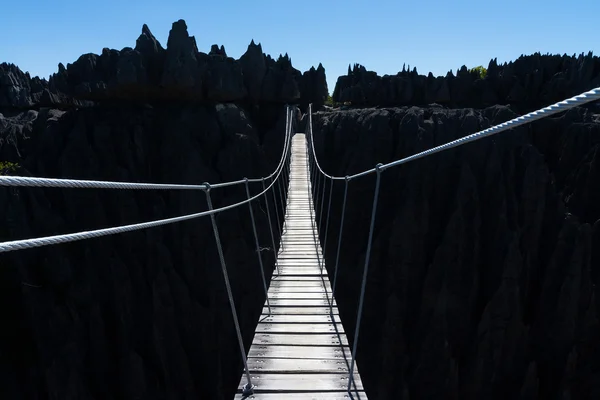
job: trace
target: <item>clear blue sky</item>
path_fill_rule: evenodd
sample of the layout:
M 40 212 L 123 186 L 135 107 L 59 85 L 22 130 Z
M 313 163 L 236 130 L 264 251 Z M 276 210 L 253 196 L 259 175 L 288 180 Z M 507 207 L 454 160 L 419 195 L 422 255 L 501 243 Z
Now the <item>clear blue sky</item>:
M 329 89 L 332 93 L 338 76 L 346 73 L 348 64 L 359 63 L 381 74 L 394 74 L 402 69 L 403 62 L 417 67 L 419 73 L 441 75 L 464 64 L 470 67 L 487 64 L 495 56 L 501 63 L 535 51 L 570 54 L 591 51 L 600 56 L 600 0 L 519 0 L 473 1 L 469 0 L 361 1 L 304 0 L 300 1 L 162 0 L 104 0 L 100 1 L 48 0 L 19 1 L 9 0 L 3 2 L 0 23 L 0 61 L 12 62 L 34 75 L 45 77 L 56 71 L 59 62 L 66 64 L 89 52 L 99 54 L 103 47 L 120 49 L 127 46 L 133 47 L 145 22 L 164 47 L 173 21 L 186 19 L 190 35 L 195 35 L 200 52 L 209 52 L 211 44 L 224 45 L 228 55 L 237 59 L 244 53 L 251 39 L 261 43 L 264 51 L 274 57 L 287 52 L 296 68 L 303 71 L 322 62 L 327 72 Z

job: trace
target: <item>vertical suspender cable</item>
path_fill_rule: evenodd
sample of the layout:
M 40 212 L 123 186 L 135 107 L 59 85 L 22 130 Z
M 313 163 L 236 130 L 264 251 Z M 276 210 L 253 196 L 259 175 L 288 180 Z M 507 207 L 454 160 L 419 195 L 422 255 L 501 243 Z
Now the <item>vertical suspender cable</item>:
M 272 188 L 271 194 L 272 192 L 274 207 L 276 215 L 277 225 L 279 236 L 280 237 L 282 236 L 281 225 L 278 208 L 277 205 L 277 201 L 275 191 L 275 185 L 273 184 L 271 190 Z M 273 179 L 274 181 L 275 177 L 273 177 Z
M 361 321 L 367 277 L 373 238 L 376 213 L 379 194 L 381 175 L 381 169 L 382 164 L 377 164 L 376 168 L 377 172 L 375 191 L 372 210 L 368 241 L 365 259 L 365 263 L 362 280 L 360 297 L 356 323 L 353 347 L 351 364 L 349 373 L 348 392 L 351 392 L 352 383 L 354 382 L 353 377 L 357 346 L 359 338 L 360 323 Z
M 268 195 L 266 191 L 265 179 L 263 177 L 262 181 L 262 185 L 264 193 L 265 204 L 266 208 L 269 227 L 272 242 L 273 254 L 274 254 L 275 266 L 276 275 L 279 275 L 278 261 L 277 256 L 277 249 L 275 246 L 275 242 L 272 224 L 272 221 L 270 212 L 268 199 Z
M 252 205 L 252 201 L 248 203 L 250 213 L 253 230 L 255 241 L 255 245 L 259 263 L 260 272 L 261 276 L 267 304 L 268 308 L 269 316 L 271 315 L 271 308 L 269 299 L 268 294 L 268 290 L 264 273 L 264 268 L 261 255 L 259 242 L 258 237 Z M 247 178 L 245 178 L 245 183 L 246 191 L 248 199 L 252 198 L 251 197 Z
M 323 235 L 322 234 L 321 229 L 322 225 L 323 211 L 325 207 L 324 206 L 327 179 L 324 175 L 323 178 L 323 185 L 321 199 L 320 204 L 319 219 L 318 228 L 319 236 Z M 333 181 L 331 181 L 331 185 L 333 185 Z
M 254 386 L 252 384 L 247 362 L 245 350 L 236 311 L 232 292 L 228 276 L 227 269 L 224 257 L 215 215 L 211 214 L 211 220 L 221 266 L 231 309 L 239 346 L 246 374 L 247 382 L 243 389 L 243 395 L 247 396 L 253 394 L 253 390 Z M 210 185 L 205 182 L 206 190 L 206 194 L 209 210 L 213 211 L 213 207 L 210 194 Z
M 345 185 L 343 199 L 341 215 L 341 219 L 339 231 L 337 252 L 334 270 L 334 278 L 332 290 L 332 298 L 335 298 L 335 293 L 337 281 L 338 273 L 338 268 L 340 255 L 342 239 L 344 223 L 345 216 L 346 204 L 348 190 L 348 186 L 349 180 L 347 175 L 345 181 Z

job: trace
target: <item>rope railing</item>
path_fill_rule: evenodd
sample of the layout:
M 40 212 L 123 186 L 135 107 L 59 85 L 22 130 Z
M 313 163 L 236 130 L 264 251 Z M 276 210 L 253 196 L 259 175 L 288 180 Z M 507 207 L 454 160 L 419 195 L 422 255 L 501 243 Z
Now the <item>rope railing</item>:
M 453 148 L 500 133 L 567 110 L 600 99 L 600 87 L 599 87 L 538 110 L 513 119 L 447 143 L 386 164 L 382 164 L 381 171 L 443 151 Z M 312 103 L 309 107 L 309 120 L 311 145 L 316 164 L 318 171 L 327 178 L 335 180 L 342 180 L 346 179 L 351 180 L 368 175 L 372 174 L 377 172 L 376 167 L 361 172 L 346 176 L 333 176 L 329 175 L 323 170 L 318 162 L 314 153 L 314 143 L 312 133 Z
M 36 187 L 59 188 L 96 189 L 117 189 L 140 190 L 207 190 L 204 185 L 180 184 L 167 184 L 145 183 L 107 181 L 84 180 L 57 178 L 24 177 L 22 176 L 0 176 L 0 186 L 15 187 Z M 246 183 L 246 178 L 238 180 L 214 184 L 211 185 L 211 189 L 215 189 L 240 185 Z M 259 183 L 264 179 L 271 179 L 273 174 L 263 178 L 248 178 L 247 181 L 251 183 Z
M 244 179 L 237 181 L 226 182 L 225 184 L 230 186 L 239 183 L 256 182 L 263 182 L 268 179 L 272 179 L 271 183 L 258 194 L 248 199 L 232 204 L 211 210 L 175 217 L 140 223 L 88 231 L 37 238 L 9 241 L 0 243 L 0 253 L 5 252 L 87 239 L 150 228 L 172 223 L 208 216 L 232 209 L 254 201 L 274 187 L 289 156 L 288 146 L 291 147 L 290 128 L 286 120 L 286 131 L 282 154 L 278 165 L 274 171 L 266 177 L 258 179 Z M 24 181 L 20 179 L 25 177 L 6 177 L 1 178 L 17 178 L 17 180 L 9 179 L 0 179 L 0 186 L 41 186 L 44 181 L 48 183 L 47 187 L 70 187 L 124 189 L 130 188 L 137 189 L 166 189 L 170 187 L 181 189 L 196 189 L 209 190 L 223 185 L 205 183 L 198 185 L 172 185 L 150 184 L 139 184 L 123 182 L 58 180 L 43 178 L 28 178 Z M 39 185 L 34 182 L 30 185 L 25 184 L 31 180 L 42 180 Z M 64 186 L 73 182 L 79 186 Z M 289 108 L 286 114 L 286 119 L 290 119 Z M 111 187 L 114 182 L 119 187 Z M 96 187 L 94 182 L 100 185 Z
M 85 180 L 60 178 L 27 177 L 21 176 L 0 176 L 0 186 L 15 187 L 35 187 L 58 188 L 97 189 L 143 190 L 207 190 L 204 184 L 197 185 L 191 184 L 169 184 L 149 183 L 127 182 L 91 180 Z M 213 184 L 211 184 L 211 189 L 215 189 L 228 187 L 245 184 L 246 182 L 255 183 L 260 183 L 264 179 L 268 180 L 274 177 L 278 169 L 275 169 L 272 173 L 264 177 L 258 178 L 245 178 L 237 180 Z M 286 122 L 286 133 L 289 129 L 288 122 Z M 288 112 L 286 119 L 290 120 L 290 116 Z M 282 159 L 285 154 L 282 153 Z
M 315 210 L 320 207 L 318 227 L 320 232 L 327 180 L 330 180 L 329 199 L 326 215 L 324 246 L 324 255 L 327 241 L 333 186 L 336 181 L 345 181 L 341 213 L 331 298 L 329 302 L 332 307 L 335 298 L 338 275 L 338 270 L 346 210 L 349 182 L 355 179 L 376 173 L 376 179 L 366 251 L 361 284 L 349 374 L 347 391 L 351 394 L 351 389 L 354 382 L 353 376 L 362 315 L 374 232 L 376 213 L 380 187 L 381 175 L 385 170 L 400 165 L 444 151 L 506 131 L 596 100 L 600 99 L 600 87 L 513 119 L 444 144 L 386 164 L 379 163 L 373 168 L 350 175 L 342 176 L 336 176 L 328 174 L 323 170 L 317 158 L 314 143 L 312 116 L 312 104 L 309 104 L 307 115 L 306 140 L 311 182 L 317 182 L 312 188 L 312 196 L 314 200 Z M 319 245 L 315 237 L 315 246 Z M 325 263 L 318 262 L 321 266 Z
M 0 243 L 0 253 L 70 242 L 150 228 L 207 216 L 211 216 L 211 223 L 235 328 L 247 382 L 242 389 L 243 396 L 252 395 L 254 387 L 249 371 L 238 319 L 215 215 L 216 214 L 248 204 L 261 276 L 269 313 L 271 316 L 271 309 L 259 242 L 252 202 L 264 197 L 275 262 L 275 271 L 278 271 L 277 260 L 277 251 L 268 201 L 268 191 L 272 192 L 274 202 L 273 206 L 278 214 L 278 197 L 281 209 L 285 214 L 285 187 L 281 189 L 281 180 L 286 181 L 286 174 L 289 174 L 293 122 L 292 117 L 292 107 L 286 106 L 286 115 L 285 134 L 282 152 L 278 165 L 272 173 L 262 178 L 244 179 L 216 184 L 187 185 L 99 181 L 64 179 L 35 178 L 16 176 L 0 176 L 0 186 L 23 187 L 99 188 L 110 189 L 166 189 L 203 190 L 206 195 L 208 210 L 176 217 L 108 228 L 36 238 L 10 241 Z M 218 208 L 213 207 L 211 196 L 211 189 L 245 184 L 246 200 Z M 250 194 L 249 183 L 262 183 L 262 191 L 254 196 Z M 278 225 L 281 235 L 281 227 L 278 215 Z M 272 181 L 267 185 L 268 180 Z

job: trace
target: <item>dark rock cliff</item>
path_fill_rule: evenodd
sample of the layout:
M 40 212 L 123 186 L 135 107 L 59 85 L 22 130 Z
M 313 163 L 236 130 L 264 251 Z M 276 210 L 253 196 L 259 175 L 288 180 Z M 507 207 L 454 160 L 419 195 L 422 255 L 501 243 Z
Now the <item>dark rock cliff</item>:
M 228 57 L 223 46 L 213 45 L 208 54 L 199 51 L 194 36 L 189 36 L 185 21 L 179 20 L 172 25 L 165 50 L 145 24 L 134 48 L 127 47 L 121 50 L 104 48 L 99 56 L 91 53 L 82 55 L 78 60 L 66 66 L 59 64 L 57 73 L 53 74 L 48 81 L 36 77 L 32 78 L 12 64 L 0 64 L 0 109 L 9 107 L 19 109 L 38 107 L 55 107 L 66 108 L 108 101 L 147 102 L 193 102 L 203 104 L 211 104 L 217 102 L 234 102 L 252 105 L 268 103 L 282 104 L 286 103 L 311 102 L 322 104 L 327 95 L 324 70 L 321 65 L 317 70 L 312 69 L 304 74 L 294 68 L 287 54 L 275 60 L 268 55 L 263 54 L 261 45 L 251 42 L 246 52 L 238 60 Z
M 534 399 L 594 399 L 600 397 L 600 344 L 599 305 L 600 192 L 597 187 L 600 128 L 594 107 L 576 109 L 500 136 L 384 172 L 359 350 L 359 368 L 371 398 Z M 209 218 L 200 219 L 120 235 L 0 255 L 0 397 L 10 399 L 230 399 L 241 375 L 241 363 Z M 0 64 L 0 174 L 167 183 L 217 182 L 267 174 L 275 167 L 283 144 L 284 103 L 321 106 L 327 93 L 323 66 L 300 74 L 287 55 L 274 60 L 253 42 L 239 61 L 228 57 L 224 48 L 214 45 L 208 54 L 199 51 L 183 20 L 174 23 L 165 49 L 145 25 L 135 47 L 83 55 L 45 81 L 22 72 L 14 65 Z M 526 111 L 600 85 L 599 59 L 590 55 L 577 58 L 533 55 L 499 67 L 492 61 L 483 80 L 463 69 L 444 78 L 424 77 L 414 71 L 381 78 L 359 66 L 338 81 L 333 100 L 360 105 L 425 105 L 433 102 L 454 107 L 512 104 L 481 109 L 407 108 L 318 113 L 314 116 L 318 155 L 326 171 L 338 175 L 349 174 L 420 151 L 514 117 L 513 110 Z M 207 209 L 205 194 L 199 191 L 154 191 L 0 188 L 0 241 L 96 229 L 181 215 Z M 218 215 L 217 219 L 245 341 L 248 347 L 264 299 L 247 206 Z M 338 285 L 339 308 L 351 341 L 364 259 L 374 182 L 373 176 L 351 182 Z M 334 266 L 342 184 L 337 184 L 326 257 L 330 270 Z M 212 191 L 215 208 L 245 199 L 243 186 Z M 261 248 L 271 248 L 264 203 L 255 205 Z M 268 279 L 273 265 L 272 251 L 262 251 Z M 269 198 L 273 220 L 277 212 Z
M 431 73 L 427 76 L 417 74 L 416 67 L 412 71 L 405 68 L 394 76 L 386 75 L 382 77 L 360 65 L 349 68 L 346 76 L 339 77 L 332 97 L 335 102 L 351 102 L 353 106 L 421 106 L 435 103 L 450 107 L 466 107 L 483 108 L 499 104 L 506 105 L 510 104 L 511 108 L 521 113 L 543 107 L 600 86 L 600 58 L 591 54 L 575 56 L 543 55 L 537 53 L 529 56 L 522 56 L 513 62 L 498 65 L 495 59 L 490 61 L 485 78 L 482 80 L 478 72 L 471 72 L 464 66 L 459 69 L 456 75 L 451 71 L 444 77 L 434 77 Z
M 0 303 L 2 330 L 0 334 L 0 399 L 231 399 L 241 376 L 242 364 L 209 217 L 139 231 L 0 255 Z M 14 65 L 0 64 L 0 174 L 28 176 L 141 182 L 202 184 L 268 175 L 278 164 L 283 145 L 285 125 L 285 102 L 295 103 L 308 93 L 322 93 L 293 68 L 287 56 L 274 60 L 253 43 L 239 61 L 227 57 L 224 47 L 213 46 L 209 54 L 199 52 L 183 21 L 174 22 L 166 48 L 161 47 L 145 25 L 134 49 L 104 50 L 101 55 L 87 54 L 55 73 L 48 82 L 28 75 Z M 204 191 L 186 191 L 12 188 L 0 187 L 0 242 L 97 229 L 167 218 L 207 210 L 207 203 Z M 217 215 L 218 226 L 246 347 L 250 345 L 264 298 L 248 205 Z M 253 203 L 266 277 L 270 277 L 274 263 L 265 202 Z M 247 199 L 244 186 L 211 190 L 214 208 Z M 273 229 L 278 232 L 276 213 L 284 211 L 269 198 Z M 260 192 L 261 184 L 252 184 L 252 194 Z
M 358 354 L 360 372 L 370 398 L 435 399 L 594 399 L 600 397 L 600 338 L 598 281 L 600 277 L 600 215 L 598 177 L 600 126 L 597 115 L 581 108 L 487 139 L 388 170 L 383 173 Z M 336 175 L 352 174 L 427 149 L 517 116 L 507 107 L 497 106 L 478 111 L 467 109 L 416 108 L 370 109 L 317 113 L 313 116 L 317 155 L 326 172 Z M 375 176 L 350 181 L 337 291 L 341 317 L 352 341 L 368 234 Z M 344 182 L 335 185 L 326 259 L 329 270 L 333 274 Z
M 302 92 L 300 102 L 300 106 L 302 110 L 306 110 L 308 105 L 312 103 L 313 110 L 319 110 L 323 105 L 329 93 L 326 80 L 325 70 L 321 63 L 317 68 L 311 67 L 311 69 L 303 74 L 302 85 L 304 89 Z
M 3 328 L 0 334 L 0 397 L 7 399 L 199 399 L 232 399 L 242 366 L 210 221 L 206 217 L 141 231 L 0 255 L 0 305 Z M 34 176 L 167 183 L 190 183 L 215 182 L 266 175 L 275 167 L 281 148 L 286 117 L 282 107 L 269 128 L 258 127 L 241 108 L 234 105 L 174 107 L 109 107 L 64 111 L 45 109 L 0 118 L 1 136 L 0 158 L 18 164 L 11 169 L 3 161 L 3 173 Z M 1 241 L 83 231 L 172 217 L 207 210 L 204 191 L 137 191 L 127 190 L 0 188 Z M 247 205 L 218 215 L 217 221 L 245 342 L 249 346 L 264 298 Z M 260 239 L 267 280 L 272 272 L 273 256 L 264 203 L 254 205 Z M 246 199 L 244 186 L 211 190 L 215 208 Z M 252 193 L 260 191 L 255 183 Z

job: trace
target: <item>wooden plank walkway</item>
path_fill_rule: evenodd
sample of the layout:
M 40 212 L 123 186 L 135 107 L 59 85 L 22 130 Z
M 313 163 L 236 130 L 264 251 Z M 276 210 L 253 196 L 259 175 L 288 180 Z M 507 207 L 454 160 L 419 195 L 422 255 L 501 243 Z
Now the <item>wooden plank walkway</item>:
M 357 365 L 354 369 L 354 386 L 351 396 L 347 391 L 351 352 L 335 301 L 330 307 L 331 288 L 326 269 L 319 266 L 322 254 L 313 217 L 314 211 L 312 202 L 304 133 L 296 133 L 293 137 L 289 193 L 285 221 L 285 230 L 281 239 L 282 247 L 278 256 L 279 275 L 274 274 L 268 292 L 272 312 L 270 316 L 265 302 L 248 356 L 248 363 L 255 394 L 246 398 L 267 400 L 284 399 L 317 399 L 321 400 L 354 399 L 366 400 Z M 246 383 L 246 377 L 243 372 L 235 399 L 243 399 L 241 389 Z

